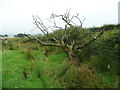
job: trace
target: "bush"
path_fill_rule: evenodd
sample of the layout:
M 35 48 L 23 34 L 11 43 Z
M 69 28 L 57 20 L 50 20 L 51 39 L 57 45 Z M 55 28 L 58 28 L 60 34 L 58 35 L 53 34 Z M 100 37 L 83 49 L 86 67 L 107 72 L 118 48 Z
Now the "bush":
M 99 87 L 97 88 L 102 87 L 102 85 L 94 74 L 92 74 L 91 69 L 90 71 L 89 66 L 84 64 L 84 65 L 79 66 L 81 67 L 76 67 L 72 66 L 67 72 L 64 76 L 62 80 L 63 85 L 64 85 L 68 88 L 92 88 Z M 93 84 L 90 84 L 91 83 Z

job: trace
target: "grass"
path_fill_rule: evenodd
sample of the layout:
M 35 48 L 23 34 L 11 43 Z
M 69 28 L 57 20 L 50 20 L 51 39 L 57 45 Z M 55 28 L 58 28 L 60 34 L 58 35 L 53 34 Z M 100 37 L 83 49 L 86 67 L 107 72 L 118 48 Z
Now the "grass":
M 41 70 L 42 70 L 43 66 L 45 67 L 45 66 L 49 64 L 47 63 L 39 60 L 29 61 L 25 59 L 25 55 L 20 53 L 18 50 L 4 50 L 3 55 L 3 72 L 2 70 L 3 78 L 2 76 L 3 80 L 3 88 L 47 88 L 51 87 L 56 88 L 54 87 L 60 87 L 60 85 L 58 86 L 57 83 L 53 83 L 55 82 L 53 77 L 50 77 L 46 75 L 47 76 L 41 75 L 40 79 L 39 77 L 37 77 L 36 65 L 37 67 L 37 64 L 40 69 Z M 24 78 L 23 73 L 23 68 L 26 67 L 27 69 L 28 77 L 30 78 L 26 79 Z M 30 73 L 30 69 L 31 63 L 34 63 L 35 64 L 34 69 L 31 75 Z M 39 71 L 41 72 L 43 71 L 41 71 Z
M 58 54 L 54 54 L 48 57 L 48 61 L 51 62 L 61 63 L 66 57 L 67 57 L 65 53 L 60 53 Z
M 108 73 L 96 73 L 96 76 L 99 76 L 97 77 L 101 79 L 101 83 L 103 83 L 103 87 L 106 88 L 110 87 L 108 88 L 114 88 L 118 87 L 118 76 L 116 75 L 111 75 Z
M 100 57 L 95 56 L 91 56 L 91 60 L 90 60 L 83 62 L 83 66 L 84 64 L 88 65 L 87 67 L 92 66 L 90 67 L 95 68 L 94 73 L 92 76 L 90 74 L 91 79 L 88 78 L 88 80 L 80 77 L 87 77 L 88 73 L 87 75 L 88 69 L 81 66 L 80 68 L 82 70 L 81 73 L 77 73 L 77 71 L 75 71 L 80 69 L 72 66 L 71 68 L 71 63 L 68 61 L 66 57 L 67 57 L 65 53 L 61 52 L 62 53 L 54 53 L 48 56 L 48 57 L 44 55 L 44 52 L 41 52 L 41 49 L 37 51 L 34 51 L 35 57 L 35 59 L 33 60 L 27 60 L 26 55 L 26 53 L 22 53 L 21 50 L 5 50 L 3 51 L 2 60 L 2 74 L 3 82 L 2 87 L 5 88 L 54 88 L 73 87 L 79 87 L 79 84 L 77 82 L 79 82 L 81 80 L 86 84 L 83 84 L 81 83 L 80 87 L 91 87 L 95 88 L 97 87 L 114 88 L 118 87 L 118 79 L 117 75 L 114 75 L 109 72 L 104 73 L 102 72 L 96 71 L 96 67 L 93 67 L 98 64 L 99 58 Z M 27 73 L 28 79 L 25 79 L 23 75 L 23 68 L 25 68 L 27 69 Z M 94 75 L 97 79 L 92 78 Z M 40 48 L 44 49 L 46 48 L 42 47 Z M 79 79 L 74 79 L 74 78 L 78 78 Z M 75 83 L 76 83 L 76 85 L 74 85 Z M 78 84 L 78 86 L 76 86 L 77 84 Z M 84 81 L 85 80 L 87 81 Z

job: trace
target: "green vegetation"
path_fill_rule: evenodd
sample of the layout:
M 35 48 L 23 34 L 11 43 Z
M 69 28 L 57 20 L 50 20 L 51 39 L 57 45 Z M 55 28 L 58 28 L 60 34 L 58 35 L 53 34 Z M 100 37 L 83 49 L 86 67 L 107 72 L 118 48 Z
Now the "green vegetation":
M 118 75 L 119 65 L 118 60 L 119 62 L 120 54 L 120 29 L 117 28 L 113 29 L 112 27 L 112 30 L 106 30 L 102 36 L 85 48 L 82 49 L 80 53 L 76 53 L 77 58 L 79 58 L 81 63 L 80 62 L 80 66 L 75 66 L 71 63 L 75 63 L 68 59 L 67 55 L 64 51 L 64 50 L 58 47 L 52 46 L 54 47 L 43 46 L 39 45 L 39 43 L 35 41 L 32 41 L 24 43 L 23 42 L 29 39 L 24 38 L 19 38 L 7 39 L 7 43 L 6 44 L 4 39 L 3 41 L 2 70 L 2 76 L 3 80 L 2 85 L 3 88 L 118 88 L 119 80 L 120 76 Z M 80 33 L 82 34 L 75 33 L 82 36 L 78 37 L 80 36 L 74 36 L 75 34 L 74 34 L 70 32 L 70 37 L 75 39 L 79 39 L 79 41 L 77 44 L 83 43 L 87 41 L 90 37 L 99 33 L 98 31 L 94 33 L 92 29 L 86 28 L 79 32 Z M 50 34 L 50 37 L 54 36 L 58 38 L 64 33 L 60 30 L 59 30 L 55 32 Z M 44 41 L 44 35 L 39 38 Z M 66 42 L 71 42 L 66 38 L 65 38 Z M 27 79 L 25 78 L 24 73 L 26 73 Z M 102 26 L 102 28 L 107 27 L 108 29 L 108 26 Z M 51 42 L 53 42 L 52 39 Z M 85 40 L 83 39 L 86 38 Z
M 0 40 L 0 90 L 2 87 L 2 42 Z
M 51 71 L 51 74 L 49 70 L 51 68 L 52 68 L 58 64 L 54 63 L 51 63 L 45 62 L 42 60 L 37 60 L 37 59 L 33 61 L 30 61 L 26 60 L 26 56 L 17 50 L 12 51 L 10 50 L 5 50 L 3 53 L 3 72 L 2 70 L 3 76 L 3 88 L 29 88 L 27 87 L 32 88 L 56 88 L 61 86 L 59 84 L 55 78 L 50 76 L 52 73 Z M 23 68 L 26 68 L 27 70 L 27 75 L 28 79 L 25 79 L 23 73 Z M 42 53 L 41 55 L 37 55 L 39 56 L 43 55 L 44 56 Z M 39 73 L 40 77 L 38 75 Z M 48 67 L 49 69 L 47 69 Z

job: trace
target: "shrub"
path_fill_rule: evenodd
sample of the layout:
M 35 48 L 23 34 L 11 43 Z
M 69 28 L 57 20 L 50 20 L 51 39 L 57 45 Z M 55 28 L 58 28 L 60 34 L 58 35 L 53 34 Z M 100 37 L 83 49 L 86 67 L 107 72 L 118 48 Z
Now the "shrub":
M 64 76 L 62 80 L 63 85 L 64 85 L 68 88 L 85 88 L 83 87 L 91 88 L 98 87 L 102 87 L 102 86 L 99 81 L 91 71 L 89 68 L 89 66 L 84 64 L 84 65 L 79 66 L 81 67 L 76 67 L 72 66 L 67 72 Z M 91 81 L 92 84 L 90 84 Z

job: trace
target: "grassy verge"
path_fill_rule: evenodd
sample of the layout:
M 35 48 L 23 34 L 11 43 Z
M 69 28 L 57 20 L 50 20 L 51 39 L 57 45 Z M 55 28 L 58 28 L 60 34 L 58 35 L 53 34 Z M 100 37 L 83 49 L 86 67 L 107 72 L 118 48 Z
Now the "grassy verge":
M 2 70 L 3 78 L 3 88 L 51 88 L 60 87 L 59 83 L 53 79 L 55 79 L 52 75 L 51 77 L 49 72 L 49 74 L 47 74 L 47 70 L 50 70 L 45 68 L 48 68 L 51 66 L 55 66 L 53 65 L 57 66 L 57 63 L 53 64 L 49 64 L 48 62 L 43 62 L 45 61 L 38 59 L 40 60 L 29 61 L 25 59 L 25 55 L 20 53 L 18 50 L 4 50 L 3 55 L 3 72 Z M 28 79 L 25 79 L 23 73 L 23 68 L 26 68 L 27 70 L 27 75 Z M 36 76 L 38 75 L 38 71 L 39 69 L 40 77 Z M 31 72 L 31 65 L 33 65 L 33 69 Z

